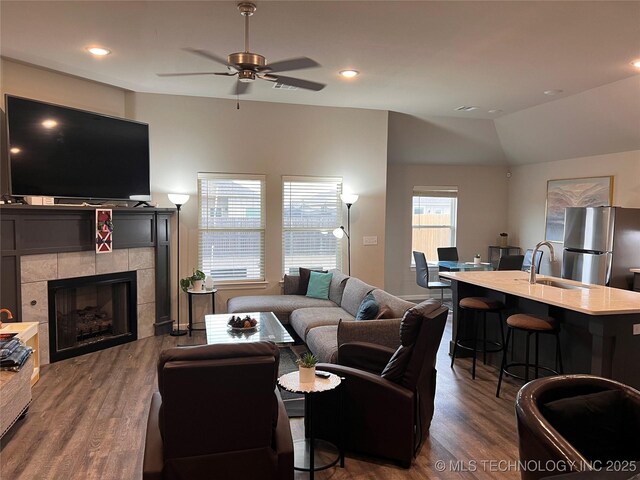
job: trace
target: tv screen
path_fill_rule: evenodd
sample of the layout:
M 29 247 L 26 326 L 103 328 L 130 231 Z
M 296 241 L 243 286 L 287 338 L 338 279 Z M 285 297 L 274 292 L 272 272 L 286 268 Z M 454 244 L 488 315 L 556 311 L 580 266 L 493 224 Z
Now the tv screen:
M 12 196 L 49 196 L 63 198 L 94 199 L 150 200 L 149 136 L 147 124 L 7 95 L 6 101 L 11 189 Z

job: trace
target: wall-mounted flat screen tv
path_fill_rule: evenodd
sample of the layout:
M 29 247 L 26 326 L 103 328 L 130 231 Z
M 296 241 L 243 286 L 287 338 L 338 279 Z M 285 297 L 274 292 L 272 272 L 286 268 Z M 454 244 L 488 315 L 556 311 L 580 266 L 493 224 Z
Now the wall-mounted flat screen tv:
M 13 196 L 48 196 L 61 198 L 121 200 L 150 200 L 150 176 L 149 129 L 147 124 L 13 96 L 6 95 L 10 180 L 10 191 Z

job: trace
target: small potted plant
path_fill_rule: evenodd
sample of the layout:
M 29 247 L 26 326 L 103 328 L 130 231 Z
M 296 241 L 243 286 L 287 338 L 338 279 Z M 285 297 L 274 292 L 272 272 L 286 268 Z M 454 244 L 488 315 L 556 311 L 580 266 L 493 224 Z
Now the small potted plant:
M 202 291 L 203 284 L 206 276 L 202 271 L 193 269 L 193 274 L 189 277 L 184 278 L 180 280 L 180 286 L 185 293 L 190 289 L 194 291 Z
M 478 265 L 479 264 L 481 263 L 481 257 L 479 253 L 477 253 L 474 257 L 474 264 Z
M 315 368 L 318 361 L 317 357 L 313 354 L 309 352 L 305 352 L 299 359 L 295 360 L 299 367 L 299 375 L 300 383 L 313 383 L 315 380 Z

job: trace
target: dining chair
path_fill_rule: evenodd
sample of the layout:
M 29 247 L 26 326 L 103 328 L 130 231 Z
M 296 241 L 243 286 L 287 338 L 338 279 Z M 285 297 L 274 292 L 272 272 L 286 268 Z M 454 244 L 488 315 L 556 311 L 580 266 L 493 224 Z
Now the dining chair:
M 527 249 L 525 253 L 523 263 L 520 270 L 527 271 L 531 268 L 532 260 L 533 249 Z M 536 267 L 536 273 L 540 273 L 540 268 L 543 255 L 544 251 L 538 251 L 536 255 L 535 263 Z
M 413 251 L 413 254 L 416 266 L 416 281 L 419 286 L 429 289 L 439 289 L 441 293 L 441 301 L 443 301 L 443 290 L 451 287 L 450 283 L 441 281 L 429 281 L 429 270 L 424 252 Z
M 522 269 L 524 259 L 524 255 L 503 255 L 499 260 L 497 270 L 518 270 L 518 271 Z
M 437 247 L 438 261 L 458 261 L 459 259 L 457 247 Z

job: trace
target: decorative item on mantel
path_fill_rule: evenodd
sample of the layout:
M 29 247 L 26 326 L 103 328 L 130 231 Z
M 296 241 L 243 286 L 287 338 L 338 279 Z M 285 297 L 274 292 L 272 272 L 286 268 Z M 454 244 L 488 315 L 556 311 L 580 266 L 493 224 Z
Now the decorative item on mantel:
M 502 247 L 507 247 L 508 245 L 508 233 L 502 232 L 504 233 L 500 233 L 500 242 L 499 246 Z
M 96 211 L 96 254 L 107 253 L 112 253 L 112 234 L 113 230 L 112 215 L 112 209 L 104 209 L 98 208 Z
M 300 383 L 313 383 L 315 380 L 315 368 L 318 361 L 317 357 L 310 352 L 306 352 L 299 359 L 295 360 L 299 367 L 299 377 Z
M 474 257 L 473 263 L 476 265 L 479 265 L 481 262 L 481 258 L 480 254 L 476 254 Z

